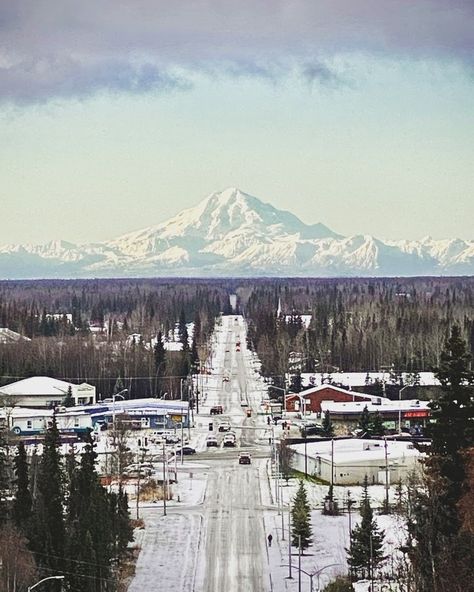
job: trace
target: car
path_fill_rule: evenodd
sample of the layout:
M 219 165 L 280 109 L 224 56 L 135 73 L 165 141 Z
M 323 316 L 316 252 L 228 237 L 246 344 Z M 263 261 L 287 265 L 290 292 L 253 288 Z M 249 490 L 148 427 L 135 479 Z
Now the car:
M 236 446 L 236 442 L 234 438 L 225 438 L 223 441 L 223 446 L 226 447 L 234 447 Z
M 239 464 L 251 464 L 251 457 L 249 454 L 245 453 L 241 453 L 239 456 Z
M 219 424 L 218 431 L 221 432 L 227 432 L 231 430 L 231 426 L 230 423 L 226 422 L 222 422 L 224 423 Z
M 176 451 L 176 455 L 180 455 L 181 453 L 184 455 L 191 455 L 196 453 L 196 449 L 190 446 L 185 446 L 181 448 L 178 448 Z
M 167 435 L 165 436 L 165 440 L 166 444 L 176 444 L 180 442 L 181 438 L 178 436 L 174 434 L 172 435 Z
M 218 447 L 218 442 L 216 438 L 211 436 L 209 436 L 206 441 L 206 446 L 209 447 Z
M 221 405 L 216 405 L 212 407 L 211 406 L 210 413 L 211 415 L 222 414 L 223 412 L 223 406 Z

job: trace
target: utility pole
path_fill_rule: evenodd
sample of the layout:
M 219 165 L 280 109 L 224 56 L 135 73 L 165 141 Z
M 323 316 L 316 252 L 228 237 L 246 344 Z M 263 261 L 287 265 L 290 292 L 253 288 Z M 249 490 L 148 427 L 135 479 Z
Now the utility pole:
M 288 537 L 288 544 L 289 566 L 289 573 L 288 577 L 289 579 L 293 579 L 292 574 L 291 551 L 292 543 L 291 522 L 291 502 L 290 500 L 288 511 L 288 530 L 289 534 Z
M 166 500 L 167 495 L 166 478 L 166 453 L 165 442 L 163 442 L 163 515 L 165 516 L 167 515 Z
M 387 439 L 388 438 L 384 437 L 385 459 L 385 511 L 388 515 L 389 511 L 389 477 L 388 456 L 388 448 Z
M 301 557 L 302 553 L 301 544 L 301 535 L 298 535 L 298 592 L 301 592 Z

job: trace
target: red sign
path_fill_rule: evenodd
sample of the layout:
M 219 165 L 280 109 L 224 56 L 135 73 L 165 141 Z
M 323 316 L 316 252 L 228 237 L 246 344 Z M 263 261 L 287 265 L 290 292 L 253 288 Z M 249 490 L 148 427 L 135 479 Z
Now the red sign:
M 403 413 L 403 417 L 406 418 L 424 418 L 429 417 L 430 413 L 429 410 L 418 410 L 416 411 L 407 411 Z

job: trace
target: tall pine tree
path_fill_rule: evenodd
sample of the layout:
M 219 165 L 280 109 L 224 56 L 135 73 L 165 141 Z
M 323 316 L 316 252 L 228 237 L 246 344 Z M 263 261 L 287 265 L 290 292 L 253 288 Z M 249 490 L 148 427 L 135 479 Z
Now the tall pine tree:
M 384 534 L 377 526 L 373 516 L 373 511 L 371 507 L 368 491 L 368 480 L 366 475 L 364 480 L 363 493 L 360 510 L 361 518 L 361 522 L 354 527 L 351 534 L 351 544 L 348 550 L 348 562 L 351 574 L 357 576 L 371 578 L 377 565 L 384 559 L 382 549 Z
M 14 469 L 16 480 L 16 490 L 13 505 L 13 519 L 16 525 L 23 534 L 27 532 L 31 516 L 32 500 L 29 484 L 29 477 L 26 450 L 23 442 L 19 442 L 17 454 L 14 460 Z
M 432 442 L 426 466 L 425 488 L 415 490 L 413 512 L 409 522 L 409 531 L 415 542 L 410 550 L 417 590 L 421 592 L 450 592 L 456 590 L 472 590 L 472 566 L 474 562 L 474 529 L 464 526 L 459 513 L 460 500 L 473 484 L 468 481 L 466 464 L 467 452 L 474 447 L 474 374 L 470 367 L 470 357 L 458 326 L 453 326 L 451 334 L 441 355 L 439 367 L 435 373 L 444 388 L 439 399 L 431 403 L 433 423 L 428 427 Z M 452 573 L 456 573 L 456 583 L 452 579 Z
M 33 502 L 33 515 L 30 542 L 38 564 L 50 573 L 61 573 L 64 566 L 64 549 L 65 537 L 63 511 L 64 500 L 63 489 L 63 469 L 60 451 L 60 439 L 55 416 L 53 416 L 52 424 L 46 431 L 36 482 L 36 496 Z M 59 590 L 61 586 L 56 582 L 51 582 L 51 590 Z
M 293 507 L 291 512 L 292 520 L 292 545 L 296 547 L 300 545 L 303 551 L 309 547 L 312 543 L 312 533 L 310 507 L 308 501 L 306 489 L 303 481 L 300 481 L 298 489 L 293 502 Z

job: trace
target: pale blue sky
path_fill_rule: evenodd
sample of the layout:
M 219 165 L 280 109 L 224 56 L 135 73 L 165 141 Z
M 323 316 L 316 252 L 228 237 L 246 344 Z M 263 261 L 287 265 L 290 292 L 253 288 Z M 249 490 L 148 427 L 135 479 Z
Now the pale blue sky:
M 442 21 L 460 45 L 451 47 L 446 37 L 438 48 L 429 35 L 414 48 L 417 30 L 412 20 L 424 16 L 410 14 L 413 34 L 403 39 L 403 27 L 380 26 L 380 14 L 374 19 L 373 30 L 358 30 L 353 20 L 346 25 L 356 40 L 340 51 L 327 42 L 314 48 L 310 34 L 295 51 L 290 44 L 304 28 L 309 2 L 291 2 L 300 19 L 294 15 L 287 33 L 279 22 L 267 30 L 265 15 L 235 14 L 227 45 L 221 38 L 203 41 L 216 12 L 206 22 L 205 13 L 198 25 L 181 20 L 160 33 L 189 56 L 172 60 L 160 47 L 160 71 L 138 76 L 128 68 L 137 61 L 136 31 L 122 22 L 117 25 L 120 34 L 114 45 L 103 42 L 100 28 L 70 44 L 69 54 L 76 57 L 79 47 L 95 60 L 92 74 L 83 64 L 89 63 L 83 56 L 80 71 L 49 59 L 54 53 L 54 42 L 48 48 L 48 60 L 34 61 L 39 46 L 29 46 L 27 31 L 37 26 L 45 37 L 52 23 L 32 25 L 28 19 L 10 35 L 10 52 L 0 53 L 0 149 L 2 232 L 0 243 L 45 242 L 59 237 L 76 243 L 102 240 L 157 223 L 198 202 L 209 193 L 233 185 L 280 208 L 290 210 L 308 223 L 322 222 L 341 234 L 371 234 L 383 238 L 459 237 L 473 240 L 472 221 L 474 214 L 474 66 L 466 57 L 472 40 L 461 25 L 472 13 L 469 5 L 459 0 L 460 17 Z M 247 19 L 257 36 L 255 59 L 234 41 Z M 349 10 L 350 3 L 339 0 L 333 4 Z M 114 53 L 122 38 L 123 56 Z M 144 0 L 137 3 L 150 10 L 153 5 Z M 382 41 L 377 45 L 373 31 L 379 31 Z M 143 36 L 145 15 L 137 31 Z M 53 25 L 57 32 L 67 19 Z M 156 48 L 148 46 L 148 58 Z M 21 64 L 15 75 L 13 63 Z M 439 7 L 436 0 L 424 2 Z M 317 50 L 317 59 L 307 60 Z

